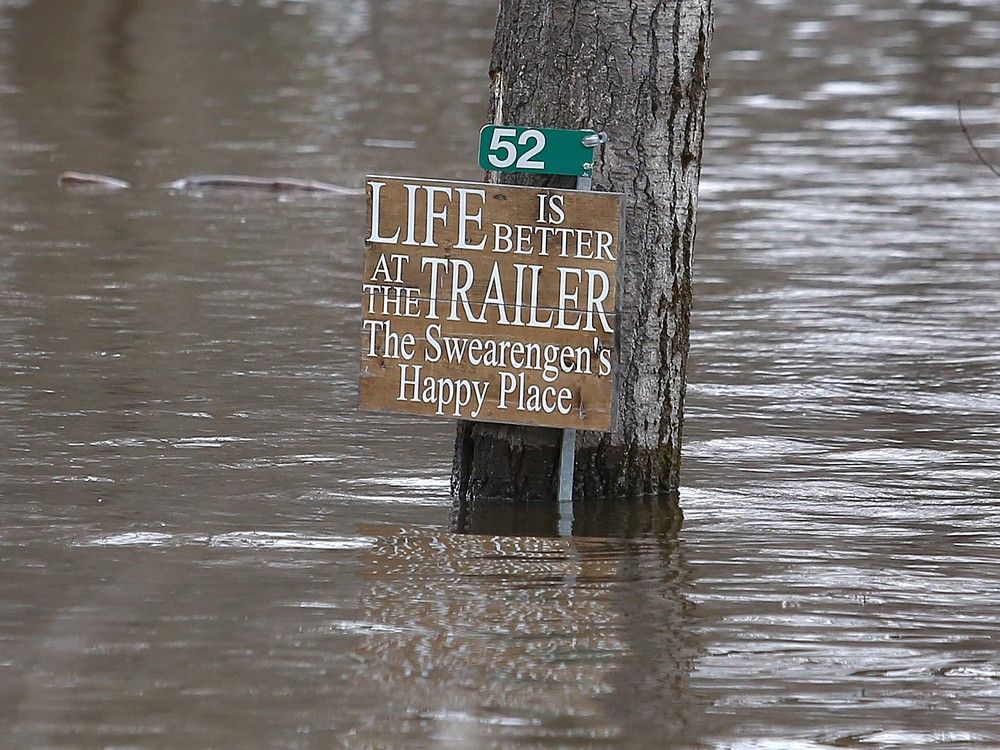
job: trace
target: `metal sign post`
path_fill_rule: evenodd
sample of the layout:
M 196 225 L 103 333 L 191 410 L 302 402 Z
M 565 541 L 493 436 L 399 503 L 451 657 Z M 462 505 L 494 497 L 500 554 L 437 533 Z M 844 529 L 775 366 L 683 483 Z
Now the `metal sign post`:
M 573 513 L 573 490 L 575 463 L 576 429 L 564 429 L 561 442 L 559 484 L 558 488 L 559 520 L 558 531 L 560 536 L 568 536 L 572 535 Z M 577 178 L 576 185 L 577 190 L 590 191 L 592 187 L 592 171 L 593 163 L 591 158 L 591 162 L 582 165 L 583 174 Z M 593 148 L 607 142 L 608 138 L 606 132 L 586 134 L 581 140 L 581 145 L 591 153 Z

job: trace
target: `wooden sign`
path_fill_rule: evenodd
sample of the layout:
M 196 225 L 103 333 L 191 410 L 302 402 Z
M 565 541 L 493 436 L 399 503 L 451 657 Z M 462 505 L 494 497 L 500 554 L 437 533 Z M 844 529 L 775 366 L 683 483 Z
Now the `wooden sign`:
M 605 431 L 612 428 L 616 350 L 616 270 L 621 234 L 621 198 L 618 194 L 396 177 L 368 177 L 366 187 L 368 206 L 362 308 L 360 399 L 362 409 L 486 421 Z

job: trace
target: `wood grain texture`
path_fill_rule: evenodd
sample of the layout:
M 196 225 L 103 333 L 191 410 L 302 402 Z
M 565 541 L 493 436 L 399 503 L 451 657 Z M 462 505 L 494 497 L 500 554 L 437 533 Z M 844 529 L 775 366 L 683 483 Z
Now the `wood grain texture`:
M 366 410 L 598 431 L 610 429 L 615 415 L 617 262 L 623 210 L 619 195 L 410 178 L 371 177 L 367 181 L 368 213 L 362 296 L 360 404 Z M 543 213 L 552 223 L 540 220 L 540 208 L 556 196 L 560 214 Z M 510 242 L 496 240 L 507 228 L 511 227 Z M 441 215 L 428 222 L 429 209 Z

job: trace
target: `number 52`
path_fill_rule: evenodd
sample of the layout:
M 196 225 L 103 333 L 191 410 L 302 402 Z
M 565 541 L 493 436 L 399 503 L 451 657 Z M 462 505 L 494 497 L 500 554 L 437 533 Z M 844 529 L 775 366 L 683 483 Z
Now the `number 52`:
M 487 157 L 488 163 L 498 169 L 505 169 L 513 165 L 518 169 L 545 171 L 545 161 L 533 158 L 543 151 L 546 141 L 544 134 L 538 130 L 530 129 L 521 132 L 519 138 L 516 128 L 497 128 L 493 130 Z M 527 147 L 533 141 L 533 145 L 519 154 L 519 147 Z

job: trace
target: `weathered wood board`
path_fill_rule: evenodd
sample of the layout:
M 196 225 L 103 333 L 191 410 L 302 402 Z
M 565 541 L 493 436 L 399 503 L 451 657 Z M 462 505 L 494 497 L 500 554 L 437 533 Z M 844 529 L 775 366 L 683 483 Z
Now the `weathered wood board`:
M 618 194 L 396 177 L 368 177 L 366 187 L 368 205 L 362 298 L 360 401 L 362 409 L 574 429 L 609 430 L 612 424 L 616 368 L 616 271 L 622 220 L 621 198 Z

